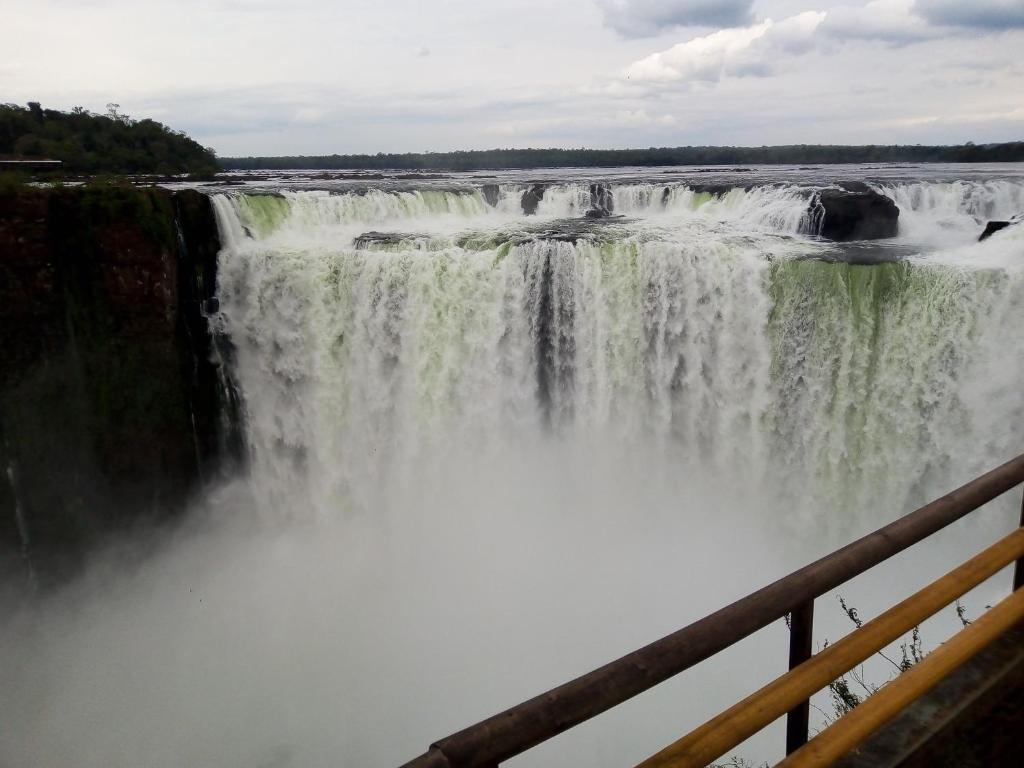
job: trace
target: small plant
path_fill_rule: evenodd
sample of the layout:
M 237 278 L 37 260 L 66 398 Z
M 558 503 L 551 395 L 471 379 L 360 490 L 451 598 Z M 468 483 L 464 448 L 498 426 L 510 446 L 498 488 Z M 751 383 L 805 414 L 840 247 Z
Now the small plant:
M 873 684 L 865 679 L 862 665 L 831 682 L 828 687 L 832 701 L 832 715 L 816 707 L 823 716 L 826 726 L 853 710 L 866 698 L 878 691 L 881 686 Z M 909 640 L 900 643 L 901 656 L 899 663 L 881 651 L 876 654 L 893 666 L 900 675 L 924 660 L 926 654 L 919 625 L 915 626 L 911 632 Z M 837 594 L 837 599 L 843 611 L 857 629 L 864 625 L 856 608 L 847 604 L 843 596 Z M 956 615 L 964 628 L 972 623 L 963 604 L 958 599 L 955 604 Z M 860 696 L 851 689 L 851 679 L 863 692 Z M 826 638 L 823 645 L 823 650 L 830 644 Z
M 760 763 L 754 763 L 738 757 L 729 757 L 725 762 L 712 764 L 707 768 L 768 768 L 769 764 L 767 761 Z
M 854 709 L 861 703 L 861 699 L 851 691 L 848 683 L 846 679 L 842 677 L 829 684 L 829 688 L 836 716 L 840 717 L 850 712 Z
M 955 604 L 955 609 L 958 617 L 963 627 L 969 626 L 972 622 L 972 621 L 966 617 L 966 610 L 958 598 Z
M 28 176 L 20 172 L 14 171 L 8 172 L 0 172 L 0 196 L 13 196 L 25 188 L 29 180 Z

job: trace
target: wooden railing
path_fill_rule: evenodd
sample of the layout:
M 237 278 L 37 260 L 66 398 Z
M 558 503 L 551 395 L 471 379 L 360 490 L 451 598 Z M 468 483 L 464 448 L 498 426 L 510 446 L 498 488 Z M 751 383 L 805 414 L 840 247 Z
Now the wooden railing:
M 809 696 L 1000 569 L 1015 561 L 1014 590 L 1024 583 L 1024 530 L 1018 530 L 818 655 L 812 656 L 813 600 L 960 519 L 1024 481 L 1024 454 L 896 521 L 678 631 L 591 672 L 432 744 L 426 753 L 405 764 L 402 768 L 491 768 L 623 702 L 714 655 L 786 615 L 791 617 L 790 672 L 655 755 L 643 766 L 703 766 L 783 714 L 787 714 L 787 751 L 796 760 L 808 738 Z M 965 643 L 974 650 L 981 639 L 992 637 L 992 626 L 1002 627 L 1024 608 L 1023 591 L 991 611 L 996 618 L 981 624 L 990 634 L 973 631 Z M 946 668 L 934 662 L 913 677 L 920 682 L 933 670 Z M 881 697 L 887 687 L 867 701 Z

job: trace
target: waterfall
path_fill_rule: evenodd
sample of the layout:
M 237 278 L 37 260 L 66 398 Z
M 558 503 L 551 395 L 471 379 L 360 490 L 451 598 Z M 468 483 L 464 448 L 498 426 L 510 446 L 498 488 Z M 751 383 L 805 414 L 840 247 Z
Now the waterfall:
M 985 181 L 958 181 L 946 183 L 914 182 L 910 183 L 877 185 L 878 190 L 892 198 L 900 209 L 900 236 L 942 248 L 974 242 L 988 220 L 1007 220 L 1024 212 L 1024 183 L 996 179 Z
M 279 196 L 219 195 L 215 201 L 225 244 L 220 267 L 221 324 L 238 351 L 235 371 L 245 405 L 254 476 L 277 506 L 301 488 L 321 514 L 372 508 L 380 479 L 421 458 L 460 444 L 487 449 L 534 434 L 583 443 L 608 438 L 623 446 L 661 445 L 684 466 L 726 477 L 742 468 L 745 483 L 771 489 L 801 517 L 829 508 L 840 518 L 880 507 L 897 511 L 1019 451 L 1020 421 L 1024 400 L 1017 387 L 1024 361 L 1001 353 L 999 340 L 1024 320 L 1020 233 L 957 251 L 871 267 L 818 260 L 824 245 L 798 234 L 806 228 L 807 190 L 777 185 L 713 194 L 682 186 L 614 185 L 614 211 L 626 218 L 582 234 L 564 217 L 581 216 L 590 198 L 586 184 L 549 186 L 534 218 L 511 209 L 523 188 L 504 186 L 493 209 L 477 191 L 290 193 Z M 913 231 L 927 217 L 940 229 L 950 217 L 973 221 L 1007 212 L 1022 200 L 1020 183 L 890 187 Z M 401 229 L 381 241 L 359 235 L 369 225 Z

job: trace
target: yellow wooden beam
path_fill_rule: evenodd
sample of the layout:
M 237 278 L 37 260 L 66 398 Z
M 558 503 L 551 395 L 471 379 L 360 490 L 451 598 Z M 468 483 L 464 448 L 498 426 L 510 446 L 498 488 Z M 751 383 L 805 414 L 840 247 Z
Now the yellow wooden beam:
M 775 768 L 813 768 L 830 765 L 859 744 L 956 669 L 1024 619 L 1024 590 L 1017 590 L 931 653 L 920 662 L 881 689 L 801 748 L 778 764 Z
M 702 768 L 764 727 L 926 619 L 1024 554 L 1024 529 L 1017 529 L 1011 534 L 813 657 L 643 762 L 637 768 Z

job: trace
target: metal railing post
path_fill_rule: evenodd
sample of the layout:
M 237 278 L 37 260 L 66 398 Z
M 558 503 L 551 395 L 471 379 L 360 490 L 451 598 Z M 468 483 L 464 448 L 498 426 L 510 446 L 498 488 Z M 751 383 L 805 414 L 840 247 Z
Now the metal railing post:
M 1024 586 L 1024 558 L 1020 558 L 1015 564 L 1013 582 L 1013 590 L 1015 591 Z M 1022 495 L 1022 504 L 1020 526 L 1024 528 L 1024 495 Z
M 812 657 L 812 643 L 814 599 L 806 602 L 792 612 L 790 619 L 789 669 L 792 670 Z M 804 745 L 808 741 L 810 701 L 805 700 L 788 712 L 786 727 L 786 753 L 790 754 Z

